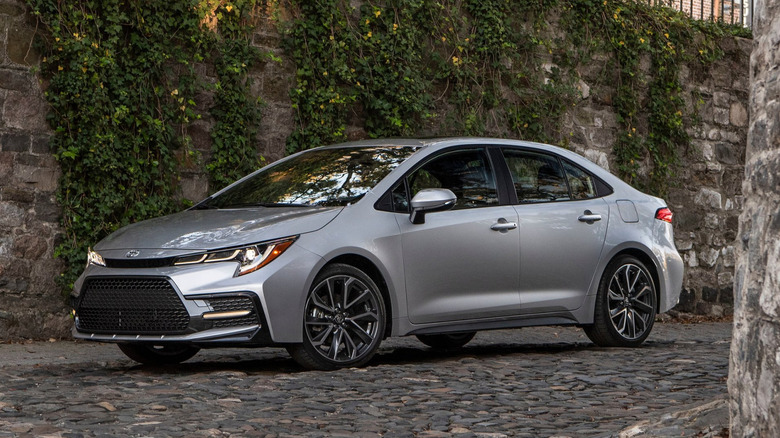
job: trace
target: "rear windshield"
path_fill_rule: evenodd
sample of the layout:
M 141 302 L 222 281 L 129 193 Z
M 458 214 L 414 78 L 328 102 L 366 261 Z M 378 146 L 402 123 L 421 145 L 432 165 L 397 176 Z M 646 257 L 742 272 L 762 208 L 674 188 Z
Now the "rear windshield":
M 342 206 L 356 202 L 396 167 L 418 149 L 413 147 L 372 146 L 318 149 L 306 152 L 288 160 L 265 168 L 256 174 L 195 208 L 236 208 L 262 206 L 270 207 L 279 206 Z

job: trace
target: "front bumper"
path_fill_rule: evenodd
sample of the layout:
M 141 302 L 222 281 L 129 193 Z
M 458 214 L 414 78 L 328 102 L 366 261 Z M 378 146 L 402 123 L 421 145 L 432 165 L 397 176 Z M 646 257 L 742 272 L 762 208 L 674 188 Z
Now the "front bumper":
M 75 313 L 74 338 L 106 342 L 184 343 L 205 347 L 238 346 L 248 347 L 269 346 L 302 341 L 303 304 L 310 280 L 309 275 L 321 261 L 320 256 L 294 246 L 272 262 L 258 271 L 235 278 L 236 264 L 232 262 L 149 268 L 110 268 L 90 265 L 75 284 L 73 302 Z

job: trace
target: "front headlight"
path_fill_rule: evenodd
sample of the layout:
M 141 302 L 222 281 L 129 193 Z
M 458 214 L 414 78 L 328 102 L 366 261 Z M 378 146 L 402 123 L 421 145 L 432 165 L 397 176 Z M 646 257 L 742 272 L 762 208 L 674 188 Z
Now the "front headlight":
M 102 256 L 96 252 L 88 248 L 87 261 L 87 267 L 91 265 L 106 266 L 106 264 Z
M 297 236 L 257 244 L 239 248 L 232 248 L 179 257 L 175 261 L 174 266 L 187 265 L 203 263 L 209 263 L 233 261 L 239 262 L 239 266 L 236 276 L 244 275 L 255 271 L 268 264 L 282 254 L 297 238 Z

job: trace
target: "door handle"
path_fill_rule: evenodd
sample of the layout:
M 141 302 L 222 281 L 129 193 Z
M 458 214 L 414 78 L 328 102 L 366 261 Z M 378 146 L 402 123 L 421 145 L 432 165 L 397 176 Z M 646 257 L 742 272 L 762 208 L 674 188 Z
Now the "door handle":
M 504 232 L 517 228 L 517 223 L 511 222 L 506 222 L 505 220 L 501 219 L 497 223 L 493 224 L 490 228 L 495 231 L 499 231 Z
M 596 221 L 600 221 L 603 217 L 599 214 L 593 214 L 590 210 L 586 210 L 583 215 L 579 216 L 578 219 L 579 221 L 584 222 L 591 224 Z

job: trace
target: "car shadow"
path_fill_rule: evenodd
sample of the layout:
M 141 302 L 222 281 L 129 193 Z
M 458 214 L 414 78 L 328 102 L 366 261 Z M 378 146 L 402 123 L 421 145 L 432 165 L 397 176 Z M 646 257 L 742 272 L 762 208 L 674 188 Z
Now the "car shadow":
M 365 367 L 370 368 L 392 365 L 400 366 L 442 362 L 459 361 L 465 359 L 488 360 L 517 354 L 526 355 L 536 354 L 549 355 L 569 355 L 576 352 L 591 351 L 638 351 L 662 347 L 666 342 L 647 342 L 639 348 L 601 348 L 589 342 L 563 342 L 559 343 L 528 344 L 508 343 L 469 345 L 454 349 L 436 349 L 423 346 L 404 346 L 380 348 L 379 352 Z M 145 374 L 192 374 L 222 372 L 240 372 L 248 375 L 267 374 L 294 374 L 309 371 L 296 364 L 282 349 L 268 354 L 267 350 L 234 350 L 224 356 L 195 357 L 189 361 L 177 365 L 165 366 L 133 365 L 125 370 L 132 373 L 137 372 Z

